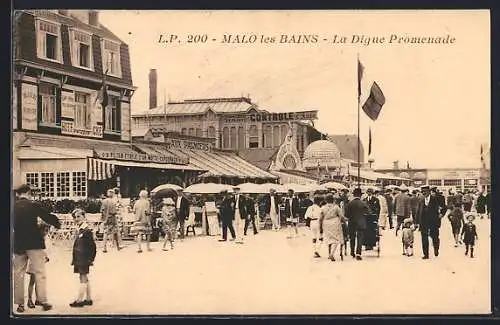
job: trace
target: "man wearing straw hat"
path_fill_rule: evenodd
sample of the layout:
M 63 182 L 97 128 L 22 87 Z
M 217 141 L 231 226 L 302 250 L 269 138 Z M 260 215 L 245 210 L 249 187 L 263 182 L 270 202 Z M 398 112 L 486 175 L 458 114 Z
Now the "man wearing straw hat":
M 411 211 L 410 198 L 408 195 L 408 188 L 403 184 L 400 188 L 400 193 L 397 194 L 394 199 L 394 211 L 396 215 L 397 219 L 396 231 L 395 233 L 397 237 L 398 231 L 403 225 L 404 219 L 410 217 Z
M 264 200 L 265 204 L 265 211 L 267 215 L 268 213 L 270 217 L 272 222 L 272 226 L 273 230 L 279 230 L 280 228 L 279 215 L 279 202 L 276 194 L 276 190 L 271 188 L 270 193 L 266 196 Z
M 234 217 L 234 223 L 236 234 L 236 243 L 243 244 L 243 238 L 245 221 L 247 218 L 247 211 L 246 200 L 245 196 L 241 195 L 239 187 L 233 187 L 234 195 L 233 201 L 234 203 L 233 207 Z
M 422 241 L 423 259 L 429 259 L 429 236 L 432 240 L 434 249 L 434 254 L 437 258 L 439 254 L 440 241 L 439 236 L 439 229 L 441 222 L 439 211 L 439 203 L 435 197 L 430 195 L 430 190 L 429 186 L 423 186 L 422 189 L 423 197 L 420 198 L 417 210 L 417 216 L 416 223 L 417 223 L 421 233 Z

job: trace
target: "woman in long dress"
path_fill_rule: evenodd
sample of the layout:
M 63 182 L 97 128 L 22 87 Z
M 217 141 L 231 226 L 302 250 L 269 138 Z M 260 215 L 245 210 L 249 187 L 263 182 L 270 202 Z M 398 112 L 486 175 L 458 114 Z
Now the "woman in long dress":
M 326 204 L 321 208 L 321 212 L 319 220 L 320 231 L 323 235 L 323 242 L 328 245 L 329 258 L 332 262 L 335 261 L 334 255 L 338 246 L 342 244 L 344 240 L 342 229 L 342 224 L 343 214 L 338 201 L 335 200 L 333 195 L 329 194 L 326 197 Z M 342 260 L 343 260 L 342 250 L 340 255 Z
M 136 235 L 136 239 L 138 246 L 138 253 L 142 253 L 142 249 L 141 244 L 144 235 L 146 238 L 146 244 L 148 252 L 153 250 L 150 247 L 150 236 L 152 232 L 151 221 L 151 214 L 150 203 L 148 199 L 148 192 L 145 190 L 141 190 L 139 194 L 139 199 L 135 203 L 133 209 L 135 216 L 136 221 L 131 229 L 131 234 Z
M 305 219 L 309 222 L 309 227 L 311 231 L 313 247 L 313 257 L 317 258 L 321 257 L 319 252 L 321 245 L 322 239 L 320 234 L 319 219 L 320 218 L 322 209 L 321 209 L 320 205 L 324 198 L 320 196 L 315 196 L 313 200 L 313 204 L 307 208 L 305 215 Z

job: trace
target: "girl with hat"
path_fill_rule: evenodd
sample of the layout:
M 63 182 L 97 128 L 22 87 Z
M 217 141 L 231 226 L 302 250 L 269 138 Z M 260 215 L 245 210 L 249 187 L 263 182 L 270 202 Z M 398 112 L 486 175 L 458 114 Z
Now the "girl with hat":
M 173 244 L 174 240 L 175 223 L 176 211 L 175 204 L 172 198 L 164 198 L 162 207 L 161 214 L 162 229 L 165 234 L 162 250 L 167 252 L 166 244 L 169 240 L 171 249 L 175 248 Z
M 462 230 L 462 239 L 464 243 L 466 246 L 466 250 L 465 255 L 467 256 L 469 252 L 469 247 L 470 249 L 470 257 L 473 258 L 474 256 L 474 250 L 475 242 L 478 238 L 475 225 L 473 222 L 475 218 L 474 214 L 470 214 L 466 216 L 467 222 L 464 226 Z

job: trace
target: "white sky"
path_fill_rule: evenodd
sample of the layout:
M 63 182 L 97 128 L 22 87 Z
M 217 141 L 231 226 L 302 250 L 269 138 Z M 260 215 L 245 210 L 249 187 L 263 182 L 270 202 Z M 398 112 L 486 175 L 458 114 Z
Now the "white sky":
M 367 155 L 368 143 L 368 125 L 372 126 L 373 143 L 372 154 L 377 168 L 390 167 L 395 159 L 405 166 L 407 160 L 413 168 L 454 167 L 479 167 L 480 143 L 490 143 L 490 38 L 489 11 L 479 11 L 282 11 L 101 11 L 101 22 L 130 45 L 133 83 L 138 87 L 132 102 L 132 111 L 142 111 L 149 106 L 148 72 L 150 68 L 156 68 L 158 73 L 158 104 L 163 104 L 164 92 L 174 101 L 192 98 L 233 97 L 250 94 L 251 99 L 264 109 L 278 112 L 317 109 L 320 115 L 315 127 L 329 134 L 356 134 L 357 109 L 356 60 L 358 52 L 365 69 L 365 84 L 376 79 L 387 99 L 378 120 L 373 123 L 362 113 L 361 121 L 362 139 Z M 418 36 L 455 36 L 456 42 L 452 45 L 403 45 L 389 44 L 377 45 L 335 44 L 323 42 L 323 38 L 332 39 L 335 34 L 348 36 L 349 41 L 353 34 L 388 37 L 392 34 Z M 319 34 L 320 41 L 315 44 L 221 44 L 210 40 L 230 33 L 254 33 L 258 35 L 278 36 L 282 34 Z M 167 35 L 176 34 L 184 41 L 188 34 L 209 34 L 207 44 L 158 44 L 159 34 Z

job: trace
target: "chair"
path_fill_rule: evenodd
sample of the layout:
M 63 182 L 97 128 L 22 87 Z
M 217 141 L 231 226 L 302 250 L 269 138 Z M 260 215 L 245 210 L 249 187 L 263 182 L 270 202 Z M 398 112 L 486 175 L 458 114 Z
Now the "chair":
M 194 235 L 192 236 L 196 236 L 195 229 L 195 208 L 191 207 L 190 210 L 188 219 L 186 223 L 185 224 L 185 235 L 188 236 L 190 232 Z

